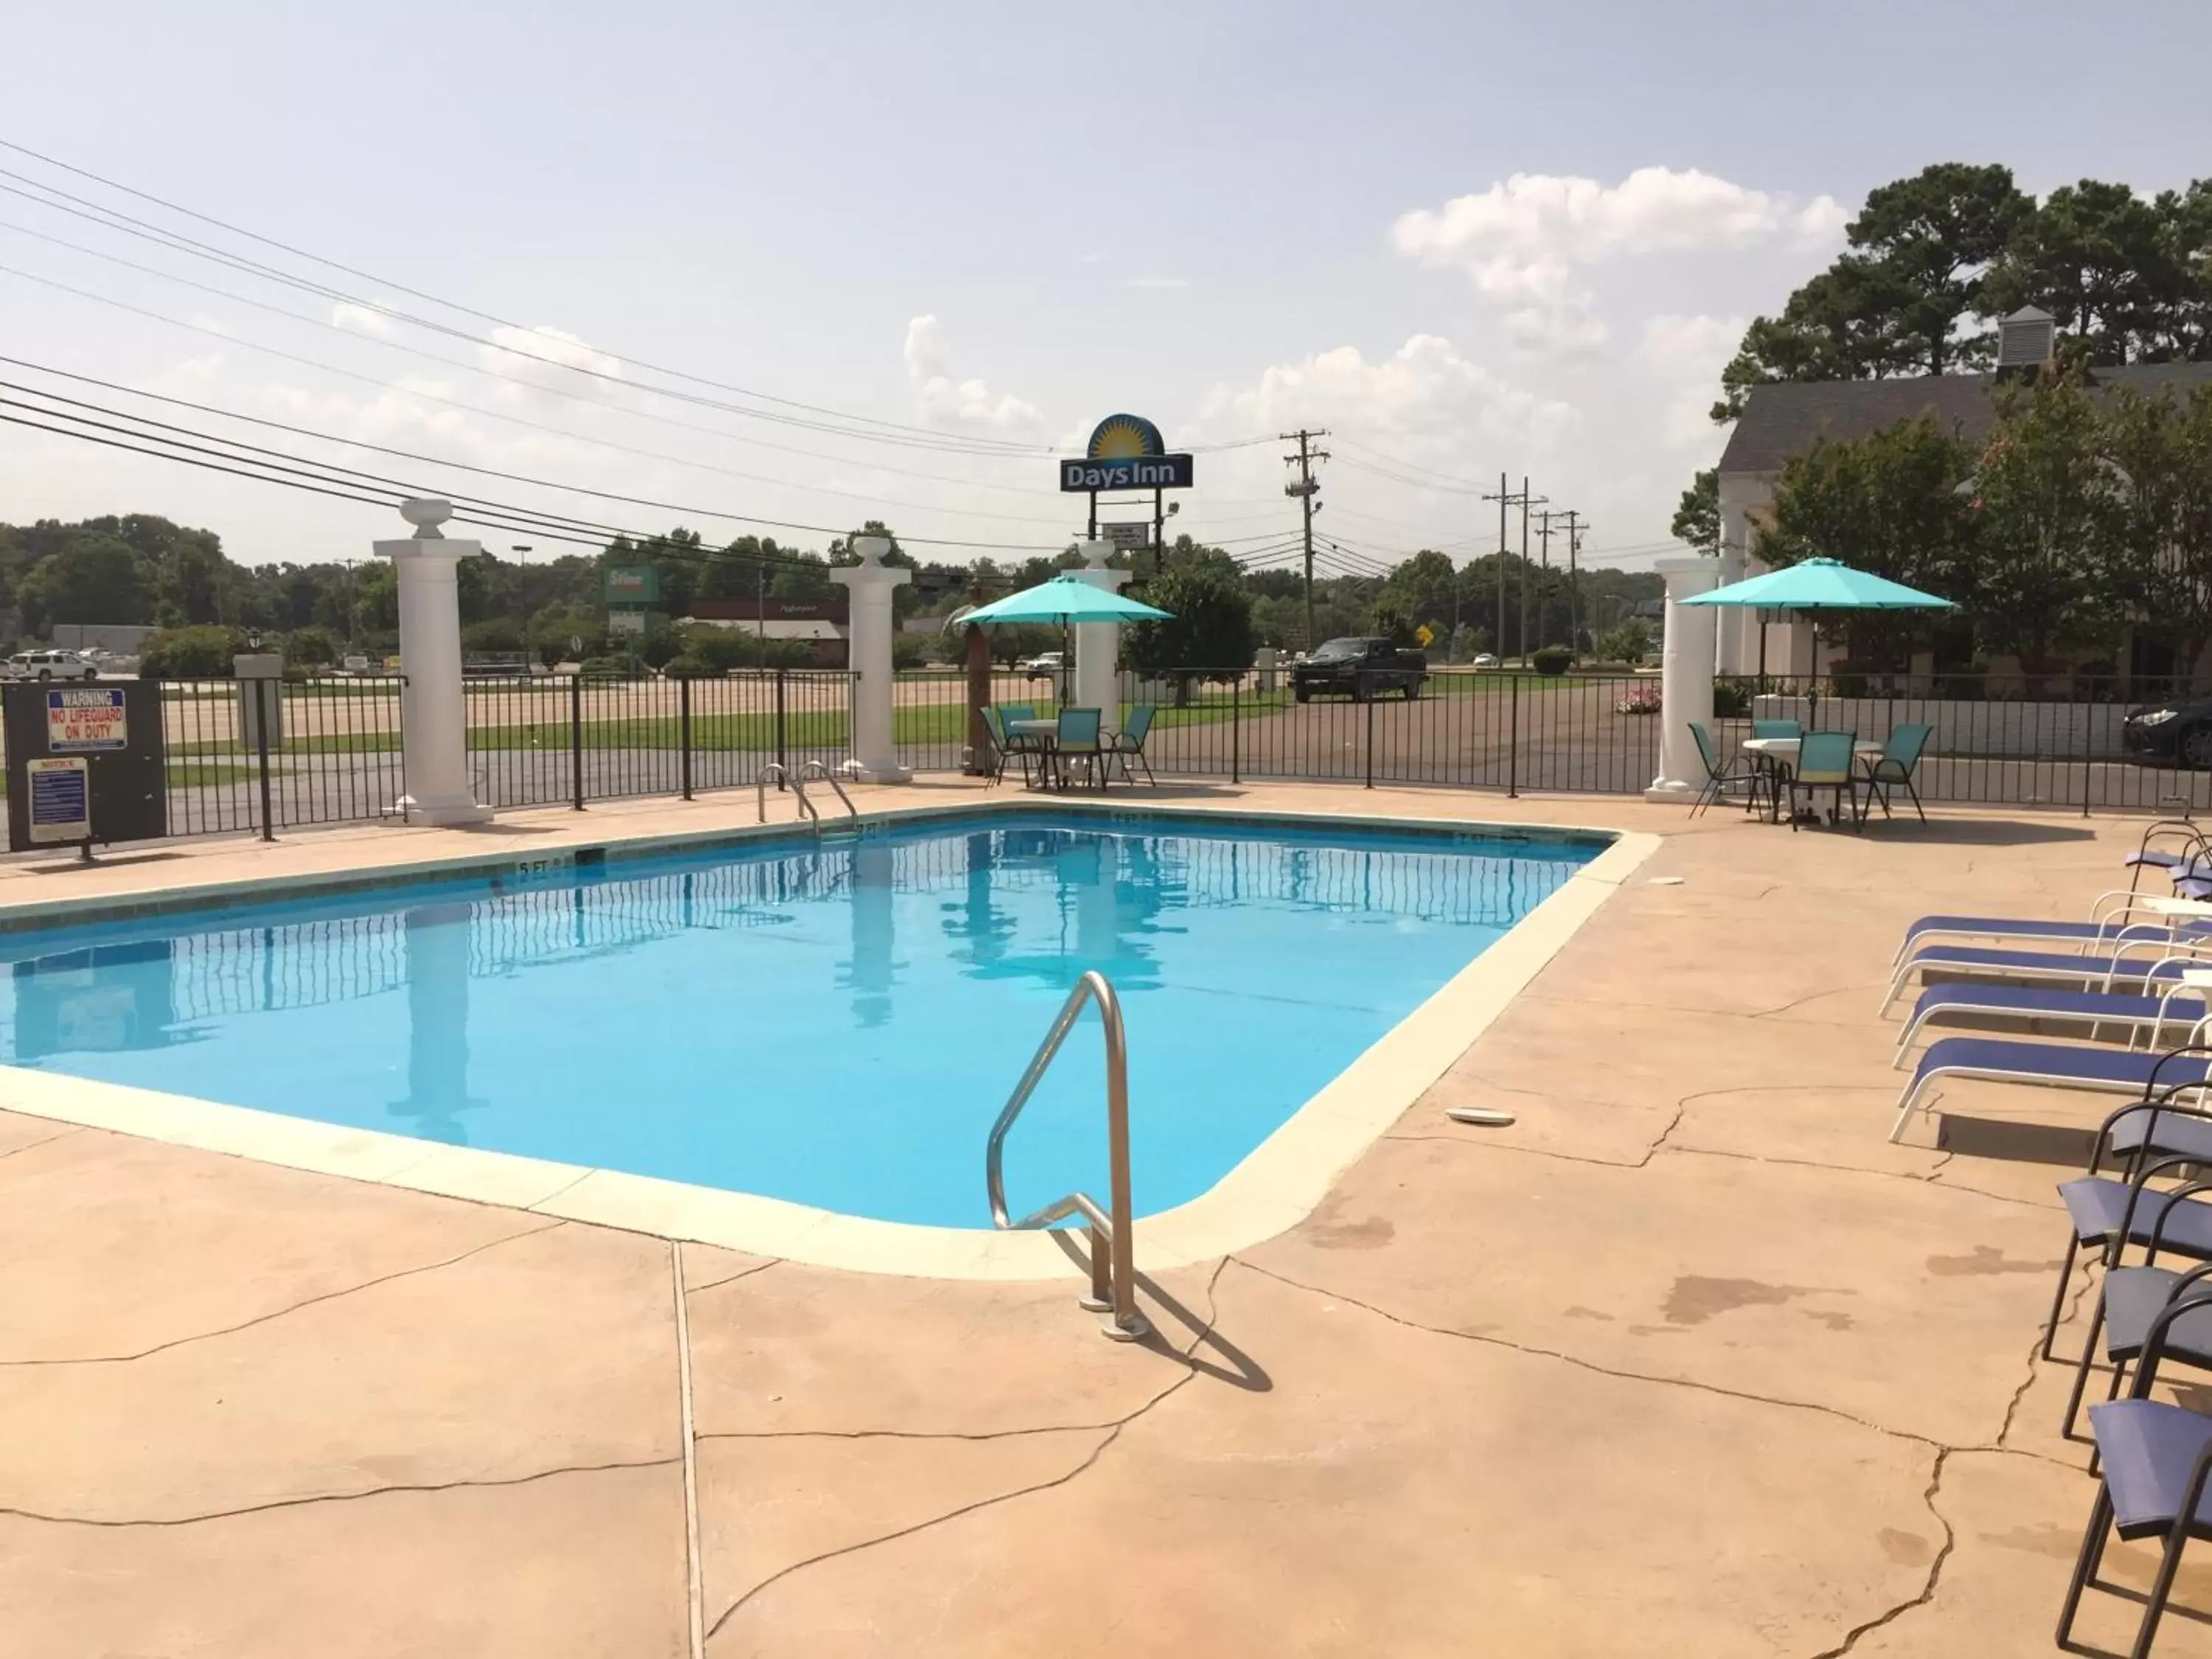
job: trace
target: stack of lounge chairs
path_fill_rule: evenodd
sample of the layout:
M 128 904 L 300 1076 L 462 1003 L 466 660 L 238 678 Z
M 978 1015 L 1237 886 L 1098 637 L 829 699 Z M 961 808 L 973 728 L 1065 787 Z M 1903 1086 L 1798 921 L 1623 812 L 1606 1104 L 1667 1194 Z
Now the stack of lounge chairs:
M 2126 1097 L 2099 1126 L 2085 1175 L 2061 1186 L 2069 1235 L 2041 1346 L 2051 1360 L 2073 1269 L 2084 1252 L 2095 1252 L 2104 1273 L 2065 1411 L 2063 1432 L 2075 1438 L 2100 1345 L 2109 1371 L 2105 1400 L 2087 1413 L 2098 1492 L 2060 1617 L 2057 1639 L 2068 1648 L 2081 1595 L 2094 1583 L 2107 1538 L 2163 1540 L 2164 1553 L 2130 1651 L 2149 1654 L 2188 1540 L 2212 1537 L 2212 1416 L 2150 1397 L 2162 1369 L 2212 1372 L 2212 839 L 2188 819 L 2155 823 L 2130 859 L 2130 888 L 2100 896 L 2082 921 L 1930 915 L 1914 923 L 1899 946 L 1884 1012 L 1917 980 L 1922 987 L 1899 1036 L 1896 1065 L 1912 1066 L 1890 1136 L 1896 1140 L 1943 1078 L 1968 1077 L 2083 1090 Z M 1990 1035 L 1937 1036 L 1913 1056 L 1929 1027 L 1960 1021 L 2023 1023 L 2078 1041 L 2037 1041 Z

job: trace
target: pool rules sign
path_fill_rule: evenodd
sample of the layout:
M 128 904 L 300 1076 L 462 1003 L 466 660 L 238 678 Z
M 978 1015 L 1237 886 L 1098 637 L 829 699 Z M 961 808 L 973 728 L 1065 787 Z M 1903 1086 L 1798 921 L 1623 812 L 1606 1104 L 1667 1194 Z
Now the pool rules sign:
M 67 686 L 14 683 L 0 692 L 8 778 L 9 849 L 12 850 L 151 839 L 167 834 L 161 687 L 155 682 L 137 681 Z

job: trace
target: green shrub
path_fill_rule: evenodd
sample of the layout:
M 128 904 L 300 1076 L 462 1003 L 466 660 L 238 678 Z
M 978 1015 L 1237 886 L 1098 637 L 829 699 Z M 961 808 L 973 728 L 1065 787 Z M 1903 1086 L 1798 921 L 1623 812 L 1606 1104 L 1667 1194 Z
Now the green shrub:
M 1747 686 L 1740 680 L 1716 680 L 1713 688 L 1713 712 L 1716 719 L 1739 719 L 1749 717 L 1751 710 L 1751 694 Z
M 1533 666 L 1539 674 L 1555 677 L 1565 674 L 1574 662 L 1574 653 L 1564 646 L 1547 646 L 1534 651 L 1530 659 Z
M 712 666 L 698 656 L 686 653 L 671 659 L 660 665 L 662 673 L 668 678 L 680 679 L 714 678 L 722 678 L 725 672 Z
M 1594 653 L 1601 660 L 1633 665 L 1640 662 L 1650 648 L 1650 630 L 1641 620 L 1632 618 L 1599 635 L 1593 642 Z
M 586 680 L 623 680 L 630 678 L 630 668 L 628 658 L 614 656 L 595 656 L 586 659 L 580 665 L 580 677 Z
M 337 659 L 337 647 L 329 633 L 323 629 L 309 627 L 295 630 L 284 638 L 283 649 L 286 670 L 296 667 L 306 670 L 330 665 Z
M 244 638 L 234 629 L 214 624 L 159 630 L 149 636 L 141 647 L 139 673 L 143 679 L 229 678 L 233 673 L 233 658 L 245 650 Z

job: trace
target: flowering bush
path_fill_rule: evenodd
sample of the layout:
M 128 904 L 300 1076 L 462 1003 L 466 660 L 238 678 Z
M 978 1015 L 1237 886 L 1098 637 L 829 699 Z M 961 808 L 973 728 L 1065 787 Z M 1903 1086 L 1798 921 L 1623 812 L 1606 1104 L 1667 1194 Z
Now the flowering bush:
M 1625 715 L 1646 715 L 1660 714 L 1662 706 L 1661 694 L 1657 687 L 1645 687 L 1628 693 L 1617 700 L 1613 707 L 1615 714 Z

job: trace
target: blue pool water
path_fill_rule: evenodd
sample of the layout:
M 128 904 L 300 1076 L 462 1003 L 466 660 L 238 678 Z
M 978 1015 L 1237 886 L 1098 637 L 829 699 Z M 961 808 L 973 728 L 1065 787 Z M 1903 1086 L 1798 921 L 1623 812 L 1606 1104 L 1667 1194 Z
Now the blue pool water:
M 988 1226 L 981 1162 L 987 1131 L 1076 977 L 1098 968 L 1121 994 L 1128 1030 L 1135 1201 L 1145 1214 L 1203 1194 L 1313 1094 L 1590 858 L 1595 844 L 1291 828 L 1033 811 L 943 820 L 823 848 L 799 842 L 186 913 L 0 937 L 0 1060 L 342 1124 L 740 1190 L 887 1220 Z M 1088 1015 L 1009 1139 L 1007 1191 L 1018 1213 L 1079 1186 L 1105 1192 L 1102 1047 Z

